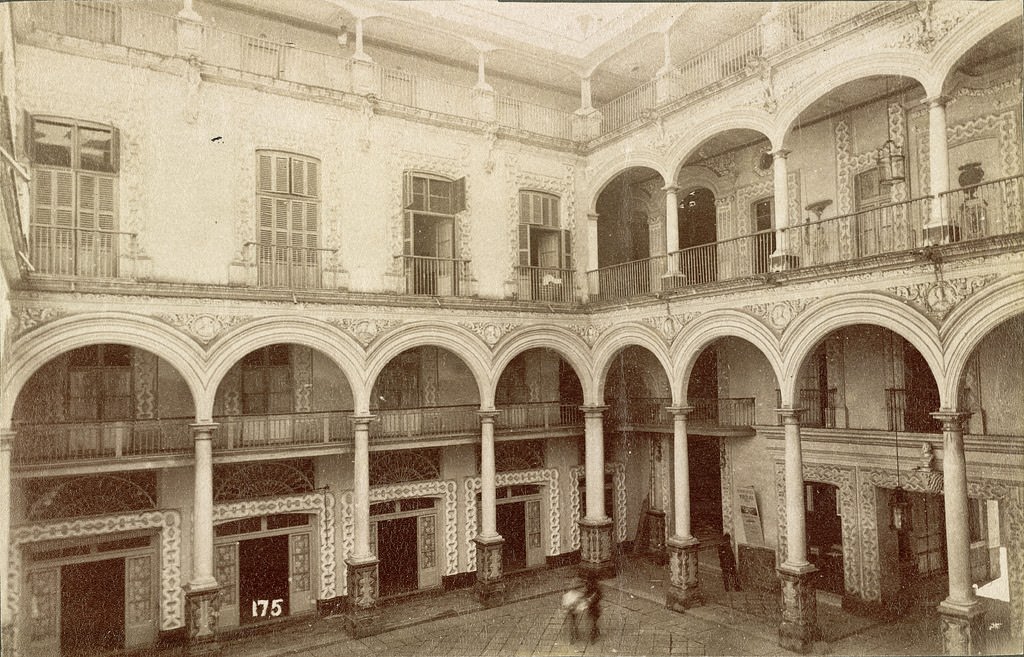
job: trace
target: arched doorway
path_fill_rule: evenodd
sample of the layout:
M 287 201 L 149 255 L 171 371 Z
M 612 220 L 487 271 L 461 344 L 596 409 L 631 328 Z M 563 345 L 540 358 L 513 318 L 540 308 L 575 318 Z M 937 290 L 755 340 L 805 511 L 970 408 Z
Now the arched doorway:
M 685 194 L 680 200 L 678 218 L 680 257 L 680 271 L 686 278 L 687 283 L 696 284 L 717 280 L 717 252 L 714 245 L 717 239 L 717 224 L 715 197 L 713 192 L 705 187 L 698 187 Z

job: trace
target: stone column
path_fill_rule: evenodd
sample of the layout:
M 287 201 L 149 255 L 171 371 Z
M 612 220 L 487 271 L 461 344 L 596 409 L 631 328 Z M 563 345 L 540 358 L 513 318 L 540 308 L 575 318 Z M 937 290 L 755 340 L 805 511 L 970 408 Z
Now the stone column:
M 816 592 L 811 580 L 816 568 L 807 561 L 806 550 L 805 505 L 799 418 L 802 409 L 787 407 L 776 410 L 783 419 L 785 435 L 785 482 L 787 559 L 777 570 L 781 583 L 783 617 L 779 628 L 780 646 L 786 649 L 804 653 L 808 652 L 819 635 L 816 616 Z
M 589 74 L 580 78 L 581 107 L 573 115 L 573 141 L 586 141 L 596 138 L 600 133 L 602 114 L 592 106 L 591 81 Z
M 357 16 L 355 34 L 355 50 L 351 58 L 351 69 L 352 89 L 353 93 L 361 95 L 374 95 L 379 96 L 381 92 L 380 80 L 372 58 L 363 50 L 363 17 Z
M 12 429 L 2 429 L 0 433 L 0 581 L 3 585 L 3 594 L 0 599 L 0 653 L 5 657 L 13 655 L 13 635 L 14 627 L 12 610 L 8 606 L 8 584 L 9 570 L 11 511 L 11 456 L 15 433 Z
M 370 415 L 352 415 L 354 432 L 353 475 L 353 552 L 346 562 L 347 572 L 347 608 L 345 614 L 345 630 L 354 637 L 365 637 L 379 632 L 379 615 L 376 605 L 378 594 L 378 560 L 371 550 L 369 544 L 369 464 L 368 453 L 369 423 L 377 417 Z
M 185 589 L 186 597 L 186 621 L 188 632 L 188 653 L 201 654 L 219 651 L 216 635 L 220 601 L 220 589 L 214 575 L 212 437 L 218 425 L 210 422 L 201 422 L 191 425 L 194 442 L 194 483 L 192 523 L 192 577 Z
M 502 551 L 504 540 L 498 533 L 496 527 L 496 517 L 494 437 L 494 420 L 500 411 L 492 410 L 481 410 L 479 414 L 481 421 L 481 529 L 475 540 L 477 551 L 477 576 L 475 591 L 479 601 L 486 607 L 498 606 L 504 602 L 505 587 L 503 577 Z
M 940 624 L 944 653 L 948 655 L 972 655 L 985 653 L 984 603 L 975 596 L 971 581 L 967 475 L 963 439 L 963 425 L 971 414 L 944 409 L 931 415 L 942 423 L 944 440 L 943 463 L 943 486 L 949 589 L 948 596 L 939 606 Z
M 787 156 L 791 151 L 784 149 L 773 151 L 774 193 L 775 251 L 770 255 L 772 271 L 780 271 L 798 267 L 798 258 L 789 252 L 788 245 L 788 233 L 789 219 L 788 215 L 789 203 L 788 176 Z
M 692 536 L 690 512 L 690 488 L 686 418 L 693 407 L 670 407 L 669 411 L 674 416 L 673 445 L 673 497 L 674 519 L 673 535 L 668 539 L 670 585 L 666 592 L 666 606 L 676 612 L 704 603 L 699 585 L 698 564 L 699 542 Z
M 599 577 L 613 576 L 615 572 L 615 565 L 612 558 L 613 536 L 613 524 L 604 507 L 604 457 L 603 414 L 608 406 L 582 406 L 585 416 L 585 469 L 586 487 L 585 491 L 586 515 L 580 522 L 581 540 L 581 568 Z
M 482 49 L 478 49 L 478 79 L 473 91 L 474 101 L 476 108 L 476 119 L 490 123 L 496 121 L 496 95 L 492 86 L 486 82 L 485 73 L 485 60 L 486 52 Z
M 925 99 L 929 109 L 929 183 L 931 202 L 929 218 L 924 227 L 924 240 L 926 244 L 943 244 L 960 239 L 954 226 L 949 225 L 949 219 L 946 215 L 942 194 L 949 191 L 949 164 L 946 113 L 945 106 L 948 98 L 940 96 Z
M 666 272 L 663 277 L 668 278 L 675 278 L 680 276 L 678 251 L 679 251 L 678 208 L 678 193 L 679 187 L 670 183 L 662 189 L 666 194 L 666 225 Z

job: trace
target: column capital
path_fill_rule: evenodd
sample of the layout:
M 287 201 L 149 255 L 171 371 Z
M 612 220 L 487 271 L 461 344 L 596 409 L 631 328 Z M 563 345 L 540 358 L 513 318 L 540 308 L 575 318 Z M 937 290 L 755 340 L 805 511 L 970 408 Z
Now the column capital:
M 774 160 L 786 159 L 788 155 L 792 152 L 790 149 L 780 148 L 770 152 Z
M 944 107 L 951 99 L 951 97 L 947 95 L 937 95 L 923 98 L 920 102 L 929 108 L 940 107 Z
M 482 409 L 477 411 L 477 413 L 480 418 L 482 423 L 493 423 L 497 416 L 498 416 L 504 412 L 499 409 Z
M 581 405 L 580 408 L 584 413 L 587 418 L 599 418 L 603 417 L 603 414 L 609 407 L 605 405 Z
M 938 411 L 930 413 L 931 417 L 941 422 L 944 431 L 951 430 L 957 430 L 962 431 L 964 423 L 969 419 L 972 413 L 968 411 L 960 411 L 949 409 L 941 409 Z
M 691 406 L 670 406 L 665 409 L 674 416 L 677 417 L 682 417 L 685 419 L 695 408 Z
M 348 417 L 352 423 L 354 428 L 359 428 L 360 425 L 367 427 L 372 422 L 380 418 L 378 415 L 370 414 L 362 415 L 364 414 L 353 414 Z
M 803 414 L 806 409 L 793 407 L 776 408 L 776 413 L 783 419 L 784 424 L 799 424 L 801 414 Z
M 592 213 L 588 212 L 587 217 L 589 221 L 597 222 L 599 219 L 600 215 L 597 213 Z
M 191 431 L 195 440 L 210 440 L 212 433 L 218 429 L 220 425 L 219 423 L 207 421 L 209 422 L 197 422 L 189 425 Z
M 680 186 L 676 184 L 666 184 L 661 190 L 670 193 L 678 193 L 680 189 Z

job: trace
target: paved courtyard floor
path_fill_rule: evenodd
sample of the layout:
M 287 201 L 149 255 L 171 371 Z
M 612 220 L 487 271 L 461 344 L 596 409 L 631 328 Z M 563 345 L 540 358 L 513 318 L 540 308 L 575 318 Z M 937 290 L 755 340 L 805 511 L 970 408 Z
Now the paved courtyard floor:
M 681 614 L 664 608 L 665 568 L 642 561 L 623 561 L 618 577 L 603 582 L 604 598 L 599 637 L 589 641 L 587 624 L 582 624 L 581 639 L 572 642 L 566 615 L 558 603 L 574 572 L 572 568 L 538 571 L 509 579 L 507 605 L 483 610 L 469 589 L 413 599 L 380 609 L 385 632 L 358 640 L 346 635 L 341 618 L 334 617 L 282 625 L 278 630 L 222 641 L 223 657 L 272 657 L 290 655 L 309 657 L 371 656 L 418 657 L 466 656 L 497 657 L 604 655 L 615 657 L 693 655 L 787 655 L 777 644 L 778 608 L 777 595 L 752 591 L 724 593 L 717 569 L 702 564 L 701 577 L 706 604 Z M 812 652 L 821 655 L 933 655 L 942 653 L 937 619 L 933 606 L 923 606 L 899 621 L 885 622 L 847 614 L 824 597 L 819 599 L 819 621 L 823 636 Z M 1023 648 L 1002 643 L 991 647 L 990 654 L 1019 654 Z M 701 553 L 704 564 L 714 555 Z

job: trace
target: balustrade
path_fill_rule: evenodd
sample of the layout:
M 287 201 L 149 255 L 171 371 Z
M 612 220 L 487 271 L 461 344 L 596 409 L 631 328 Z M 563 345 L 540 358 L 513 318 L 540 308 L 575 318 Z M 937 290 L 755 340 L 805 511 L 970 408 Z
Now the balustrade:
M 134 242 L 136 237 L 135 233 L 35 224 L 30 229 L 30 259 L 36 272 L 50 275 L 90 278 L 117 278 L 123 275 L 120 258 L 134 252 Z
M 479 405 L 455 405 L 372 411 L 380 420 L 370 424 L 370 437 L 404 437 L 450 435 L 480 433 Z
M 547 428 L 574 426 L 582 427 L 584 418 L 583 414 L 578 405 L 564 405 L 557 401 L 516 404 L 505 404 L 498 407 L 501 412 L 495 419 L 495 430 L 509 432 L 522 429 Z
M 214 435 L 214 450 L 231 450 L 300 445 L 334 444 L 351 441 L 353 434 L 349 418 L 351 411 L 322 412 L 258 415 L 222 416 L 214 419 L 220 426 Z
M 688 425 L 710 427 L 745 427 L 755 424 L 755 398 L 698 398 L 688 400 L 687 404 L 692 408 L 687 417 Z M 618 423 L 639 426 L 657 426 L 670 429 L 673 425 L 673 416 L 667 409 L 671 404 L 671 399 L 665 398 L 629 398 L 611 414 Z
M 245 245 L 254 249 L 257 272 L 257 286 L 262 287 L 280 287 L 292 289 L 316 289 L 325 287 L 323 274 L 326 266 L 338 250 L 333 249 L 264 244 L 250 242 Z
M 130 420 L 41 424 L 28 424 L 16 426 L 16 438 L 14 442 L 12 458 L 15 464 L 53 463 L 93 459 L 114 459 L 132 456 L 149 456 L 163 454 L 188 453 L 192 451 L 192 439 L 189 427 L 190 419 Z
M 469 261 L 451 258 L 440 258 L 424 256 L 403 256 L 407 294 L 441 296 L 469 296 L 471 292 L 469 284 Z
M 523 300 L 530 300 L 550 302 L 571 303 L 575 302 L 574 271 L 570 269 L 524 266 L 517 266 L 518 288 L 518 299 Z
M 1015 175 L 940 194 L 940 202 L 943 206 L 943 213 L 951 227 L 952 241 L 965 241 L 1024 231 L 1022 219 L 1022 202 L 1024 202 L 1024 175 Z

